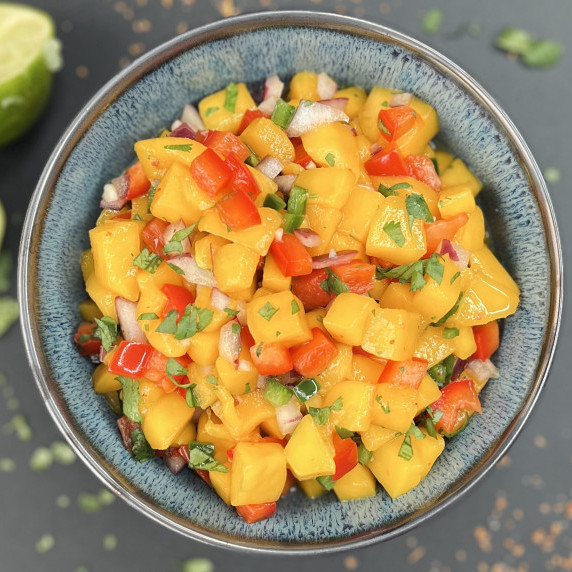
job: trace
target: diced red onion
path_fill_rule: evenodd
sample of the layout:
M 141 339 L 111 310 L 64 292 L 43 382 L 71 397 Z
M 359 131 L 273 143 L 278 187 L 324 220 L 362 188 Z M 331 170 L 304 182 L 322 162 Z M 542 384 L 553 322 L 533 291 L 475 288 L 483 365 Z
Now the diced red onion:
M 123 416 L 117 420 L 117 425 L 121 435 L 123 443 L 127 451 L 132 455 L 132 451 L 133 443 L 131 438 L 131 434 L 134 430 L 142 428 L 140 424 L 131 420 L 131 419 L 126 416 Z
M 317 168 L 317 165 L 311 160 L 306 164 L 305 169 L 308 170 Z
M 322 241 L 320 236 L 314 231 L 310 229 L 305 228 L 294 229 L 294 233 L 300 242 L 306 247 L 316 247 L 320 245 Z
M 193 256 L 189 254 L 183 254 L 183 255 L 170 259 L 170 263 L 182 270 L 184 279 L 189 282 L 195 284 L 214 288 L 219 286 L 212 271 L 200 268 L 197 264 Z
M 118 211 L 122 209 L 127 202 L 127 178 L 125 176 L 115 179 L 110 183 L 104 185 L 102 197 L 99 206 L 102 208 Z M 117 185 L 113 182 L 117 182 Z
M 177 137 L 184 138 L 195 139 L 196 135 L 196 131 L 191 128 L 188 124 L 183 122 L 179 122 L 179 125 L 172 129 L 168 137 Z
M 271 116 L 273 112 L 277 102 L 279 98 L 271 96 L 262 101 L 257 108 L 266 116 Z
M 100 363 L 104 363 L 103 362 L 108 352 L 102 345 L 100 348 L 98 359 Z
M 197 109 L 191 104 L 187 104 L 183 109 L 180 119 L 181 123 L 186 123 L 189 127 L 195 131 L 205 130 L 205 125 Z
M 286 132 L 289 137 L 297 137 L 322 125 L 340 121 L 343 122 L 349 122 L 349 117 L 344 112 L 318 102 L 314 102 L 305 100 L 301 100 L 299 105 L 291 120 Z
M 284 165 L 276 158 L 270 155 L 265 157 L 257 164 L 256 169 L 258 170 L 269 178 L 273 179 L 278 176 L 284 167 Z
M 374 155 L 383 149 L 382 145 L 376 142 L 377 143 L 373 143 L 370 147 L 370 152 L 372 156 Z
M 456 357 L 451 376 L 451 380 L 455 381 L 455 380 L 459 379 L 459 377 L 464 370 L 468 362 L 468 360 L 462 360 Z
M 294 183 L 298 175 L 279 175 L 274 178 L 274 182 L 278 185 L 278 190 L 285 194 L 289 194 Z
M 211 290 L 211 304 L 214 309 L 222 311 L 226 308 L 230 308 L 231 298 L 226 294 L 217 288 L 216 287 Z
M 177 474 L 185 467 L 187 463 L 183 457 L 178 455 L 174 456 L 166 455 L 163 459 L 165 464 L 173 474 Z
M 450 258 L 457 266 L 461 271 L 465 270 L 468 265 L 471 253 L 462 247 L 457 243 L 443 238 L 437 251 L 442 255 L 448 254 Z
M 337 83 L 329 76 L 324 72 L 318 73 L 317 82 L 317 93 L 321 100 L 333 98 L 338 88 Z
M 473 378 L 483 383 L 492 378 L 496 378 L 499 376 L 499 372 L 495 365 L 492 363 L 490 359 L 483 361 L 476 359 L 468 363 L 465 369 Z
M 118 318 L 118 322 L 122 333 L 123 338 L 127 341 L 142 343 L 146 343 L 147 339 L 144 333 L 141 329 L 137 320 L 137 303 L 126 299 L 122 297 L 118 296 L 115 299 L 115 307 Z
M 299 404 L 296 399 L 291 399 L 289 402 L 275 409 L 277 423 L 280 431 L 284 435 L 291 434 L 302 419 L 302 415 Z
M 222 358 L 238 367 L 241 348 L 240 326 L 237 320 L 233 320 L 223 325 L 220 331 L 219 344 L 219 354 Z M 233 330 L 233 326 L 238 326 L 239 331 L 236 334 Z
M 241 359 L 238 363 L 238 371 L 253 371 L 254 367 L 252 363 L 250 361 Z
M 284 230 L 283 228 L 278 228 L 275 232 L 275 239 L 277 242 L 281 242 L 283 238 Z
M 405 93 L 398 93 L 393 95 L 389 103 L 390 108 L 396 107 L 405 106 L 410 104 L 412 99 L 412 94 L 404 92 Z
M 186 228 L 182 221 L 178 221 L 177 223 L 173 223 L 167 226 L 164 232 L 163 236 L 163 240 L 166 245 L 173 237 L 175 233 Z M 182 253 L 190 253 L 192 249 L 190 239 L 187 237 L 181 241 Z M 173 254 L 177 253 L 170 253 Z
M 320 103 L 327 105 L 342 112 L 345 111 L 346 106 L 349 100 L 348 98 L 333 98 L 329 99 L 324 99 L 320 100 Z
M 354 250 L 347 251 L 341 251 L 332 257 L 328 254 L 317 256 L 312 258 L 312 265 L 313 269 L 319 269 L 328 267 L 332 267 L 344 264 L 350 263 L 355 257 L 358 252 Z
M 266 78 L 264 88 L 263 97 L 263 101 L 270 97 L 273 97 L 277 99 L 281 97 L 284 88 L 284 84 L 277 75 L 273 75 Z

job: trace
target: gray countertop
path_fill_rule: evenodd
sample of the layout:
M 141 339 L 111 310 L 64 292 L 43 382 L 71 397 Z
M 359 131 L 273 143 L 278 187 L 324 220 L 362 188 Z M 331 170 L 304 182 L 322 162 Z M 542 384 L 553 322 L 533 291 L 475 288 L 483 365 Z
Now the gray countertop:
M 120 501 L 97 503 L 102 485 L 81 462 L 57 463 L 41 472 L 31 470 L 30 461 L 36 450 L 62 439 L 45 409 L 27 364 L 19 330 L 15 325 L 0 341 L 0 538 L 1 570 L 7 572 L 36 571 L 179 570 L 185 561 L 192 572 L 260 570 L 314 572 L 317 565 L 334 572 L 346 570 L 431 571 L 475 570 L 481 572 L 572 570 L 572 466 L 572 425 L 570 421 L 572 354 L 569 350 L 572 326 L 568 320 L 569 300 L 567 296 L 559 346 L 543 394 L 524 430 L 510 451 L 487 477 L 454 505 L 406 535 L 376 546 L 328 556 L 295 558 L 239 554 L 191 541 L 162 528 Z M 481 1 L 347 0 L 259 0 L 29 0 L 52 14 L 64 47 L 65 68 L 55 78 L 54 91 L 45 114 L 28 135 L 14 145 L 0 150 L 0 197 L 10 217 L 5 247 L 16 255 L 24 212 L 44 164 L 67 124 L 93 94 L 122 67 L 142 53 L 181 32 L 232 14 L 274 9 L 314 9 L 344 13 L 381 23 L 410 34 L 440 51 L 469 72 L 493 94 L 519 128 L 549 181 L 549 189 L 559 222 L 565 258 L 572 243 L 572 230 L 567 218 L 572 215 L 570 143 L 572 136 L 572 114 L 568 108 L 572 95 L 572 3 L 568 0 L 485 0 Z M 564 55 L 558 64 L 550 69 L 530 69 L 493 47 L 495 37 L 507 26 L 526 29 L 538 38 L 552 39 L 564 45 Z M 440 8 L 445 16 L 437 34 L 423 32 L 422 17 L 431 8 Z M 32 439 L 24 441 L 12 429 L 14 416 L 23 416 L 32 431 Z M 11 290 L 15 294 L 15 272 Z

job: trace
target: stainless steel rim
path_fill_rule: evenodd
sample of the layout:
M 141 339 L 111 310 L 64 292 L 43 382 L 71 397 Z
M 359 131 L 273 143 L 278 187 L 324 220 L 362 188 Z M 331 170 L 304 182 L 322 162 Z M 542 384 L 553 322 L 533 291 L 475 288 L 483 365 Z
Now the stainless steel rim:
M 182 35 L 147 53 L 101 88 L 68 127 L 52 154 L 42 174 L 31 200 L 24 224 L 19 253 L 18 292 L 21 310 L 21 323 L 26 352 L 40 393 L 55 423 L 78 455 L 101 481 L 131 506 L 170 529 L 198 541 L 224 548 L 270 554 L 306 554 L 329 553 L 372 544 L 402 534 L 445 508 L 480 481 L 508 449 L 522 428 L 537 400 L 551 364 L 559 331 L 563 300 L 562 253 L 554 210 L 540 171 L 521 135 L 506 114 L 489 94 L 470 76 L 447 58 L 424 44 L 386 27 L 354 18 L 330 14 L 299 11 L 285 11 L 272 13 L 260 13 L 235 17 L 202 27 Z M 36 269 L 31 264 L 31 250 L 38 247 L 33 235 L 39 235 L 37 217 L 47 209 L 59 175 L 73 148 L 101 112 L 124 92 L 126 88 L 157 67 L 194 46 L 259 29 L 292 26 L 335 30 L 379 41 L 390 41 L 431 59 L 431 63 L 446 75 L 455 78 L 499 123 L 507 133 L 521 160 L 521 165 L 527 174 L 540 209 L 545 229 L 551 269 L 551 291 L 548 327 L 534 383 L 522 408 L 489 453 L 454 487 L 439 499 L 431 509 L 412 514 L 402 521 L 381 530 L 332 541 L 319 546 L 308 544 L 295 545 L 274 543 L 260 546 L 253 541 L 218 537 L 206 529 L 191 528 L 138 495 L 137 490 L 114 474 L 113 470 L 83 438 L 74 426 L 62 400 L 51 392 L 47 381 L 48 369 L 40 349 L 34 298 Z

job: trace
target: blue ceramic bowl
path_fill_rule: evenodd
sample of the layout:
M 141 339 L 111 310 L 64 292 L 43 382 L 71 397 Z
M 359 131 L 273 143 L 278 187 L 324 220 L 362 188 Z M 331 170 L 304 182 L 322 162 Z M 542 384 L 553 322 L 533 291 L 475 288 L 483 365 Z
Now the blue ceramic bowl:
M 56 423 L 81 458 L 101 480 L 126 502 L 165 526 L 194 539 L 221 546 L 273 552 L 332 551 L 394 537 L 446 506 L 476 483 L 504 453 L 522 427 L 539 394 L 553 354 L 561 310 L 561 252 L 552 208 L 539 170 L 523 140 L 503 111 L 471 77 L 438 53 L 412 39 L 384 27 L 350 18 L 305 12 L 280 12 L 237 17 L 184 34 L 144 56 L 106 85 L 72 123 L 52 155 L 35 192 L 26 219 L 20 252 L 19 289 L 26 347 L 40 392 Z M 369 89 L 377 84 L 413 92 L 436 108 L 441 121 L 440 141 L 462 157 L 485 185 L 479 198 L 499 256 L 522 290 L 521 302 L 516 314 L 506 320 L 501 347 L 495 358 L 501 374 L 482 394 L 483 410 L 463 433 L 450 442 L 427 478 L 416 489 L 393 501 L 381 490 L 374 498 L 348 503 L 337 502 L 332 493 L 312 502 L 297 492 L 280 501 L 276 517 L 249 527 L 195 476 L 189 473 L 173 476 L 159 460 L 140 465 L 127 454 L 116 431 L 115 418 L 101 397 L 91 392 L 91 365 L 78 354 L 71 339 L 78 322 L 77 305 L 85 296 L 79 264 L 80 252 L 88 246 L 88 231 L 96 219 L 102 185 L 134 159 L 133 144 L 138 139 L 152 137 L 177 117 L 186 101 L 194 102 L 232 81 L 259 82 L 275 72 L 285 79 L 304 69 L 327 72 L 343 84 L 357 84 Z

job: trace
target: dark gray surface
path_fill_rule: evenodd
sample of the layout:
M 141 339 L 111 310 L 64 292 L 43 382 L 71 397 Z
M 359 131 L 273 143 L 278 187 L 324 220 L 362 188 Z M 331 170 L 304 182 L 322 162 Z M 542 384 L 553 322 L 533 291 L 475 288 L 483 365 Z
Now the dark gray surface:
M 38 446 L 48 446 L 61 438 L 42 403 L 25 359 L 20 334 L 15 326 L 0 342 L 0 370 L 8 380 L 0 389 L 0 457 L 14 460 L 15 471 L 0 473 L 1 508 L 0 527 L 0 571 L 73 571 L 82 565 L 91 570 L 177 570 L 186 558 L 208 557 L 217 571 L 235 570 L 314 571 L 318 565 L 334 572 L 345 570 L 476 570 L 480 572 L 571 570 L 572 535 L 567 526 L 572 519 L 572 427 L 569 418 L 572 390 L 569 377 L 572 361 L 569 350 L 572 328 L 567 320 L 568 295 L 566 308 L 554 364 L 542 396 L 527 425 L 507 457 L 478 486 L 450 508 L 403 537 L 373 547 L 332 556 L 299 558 L 251 556 L 211 548 L 172 534 L 118 501 L 96 513 L 86 513 L 76 504 L 79 494 L 100 491 L 101 485 L 79 461 L 70 466 L 56 465 L 41 473 L 30 471 L 29 459 Z M 0 150 L 0 197 L 11 219 L 5 248 L 16 254 L 23 213 L 48 155 L 69 122 L 91 95 L 139 50 L 147 50 L 172 37 L 184 25 L 191 28 L 220 18 L 233 8 L 243 13 L 263 9 L 312 8 L 363 17 L 406 32 L 444 53 L 479 80 L 499 101 L 525 137 L 541 168 L 556 167 L 561 171 L 561 181 L 548 185 L 559 221 L 565 259 L 572 239 L 567 217 L 572 216 L 572 198 L 567 183 L 572 175 L 569 146 L 572 118 L 568 110 L 572 87 L 572 41 L 569 30 L 572 19 L 572 4 L 567 0 L 549 0 L 543 3 L 526 0 L 471 2 L 467 0 L 423 2 L 395 0 L 386 3 L 354 0 L 312 2 L 277 0 L 269 2 L 206 0 L 124 0 L 38 0 L 31 2 L 53 14 L 64 46 L 65 68 L 56 78 L 54 92 L 46 113 L 28 136 L 9 148 Z M 530 70 L 492 47 L 495 36 L 506 26 L 523 27 L 538 37 L 553 39 L 564 44 L 566 51 L 559 65 L 547 70 Z M 426 35 L 420 26 L 424 12 L 437 6 L 445 11 L 445 17 L 438 35 Z M 34 432 L 32 440 L 24 443 L 6 429 L 15 414 L 23 414 Z M 47 533 L 56 540 L 52 549 L 42 554 L 36 550 L 36 542 Z M 105 551 L 102 540 L 108 533 L 117 537 L 117 548 Z M 468 24 L 479 25 L 482 31 L 476 38 L 462 32 Z M 62 493 L 70 497 L 70 507 L 60 509 L 55 501 Z

